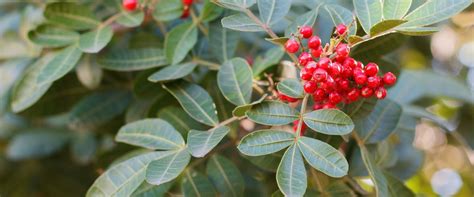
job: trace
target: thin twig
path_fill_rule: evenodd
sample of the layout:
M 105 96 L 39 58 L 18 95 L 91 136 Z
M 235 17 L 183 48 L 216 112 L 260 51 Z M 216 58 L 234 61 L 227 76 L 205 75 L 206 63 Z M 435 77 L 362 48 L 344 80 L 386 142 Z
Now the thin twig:
M 199 17 L 197 17 L 193 9 L 191 8 L 190 7 L 191 11 L 190 9 L 190 14 L 194 24 L 196 24 L 202 33 L 206 36 L 208 36 L 209 32 L 208 31 L 202 24 L 202 19 Z
M 300 114 L 297 130 L 296 132 L 298 137 L 302 136 L 301 135 L 301 131 L 303 124 L 303 116 L 306 110 L 307 105 L 309 96 L 309 94 L 306 94 L 304 97 L 301 105 Z
M 221 67 L 220 66 L 219 64 L 204 60 L 197 57 L 194 57 L 192 61 L 193 62 L 197 64 L 205 66 L 212 70 L 217 70 Z

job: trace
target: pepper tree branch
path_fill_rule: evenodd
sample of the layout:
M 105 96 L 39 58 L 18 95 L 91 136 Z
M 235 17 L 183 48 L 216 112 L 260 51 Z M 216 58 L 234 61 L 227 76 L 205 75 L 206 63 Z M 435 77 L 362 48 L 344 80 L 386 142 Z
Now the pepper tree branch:
M 303 124 L 303 116 L 306 110 L 309 96 L 309 94 L 306 94 L 304 97 L 301 105 L 300 114 L 298 125 L 296 133 L 297 133 L 297 137 L 300 137 L 301 135 L 301 131 Z

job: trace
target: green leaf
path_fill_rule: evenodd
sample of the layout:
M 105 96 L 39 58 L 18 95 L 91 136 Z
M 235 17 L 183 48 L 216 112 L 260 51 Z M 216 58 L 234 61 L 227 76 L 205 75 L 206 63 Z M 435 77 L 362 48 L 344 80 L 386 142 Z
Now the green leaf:
M 276 38 L 266 38 L 264 39 L 276 45 L 284 46 L 284 44 L 290 39 L 286 37 L 280 37 Z
M 404 20 L 407 20 L 408 22 L 398 27 L 418 27 L 430 25 L 444 20 L 460 12 L 470 5 L 472 4 L 472 0 L 430 0 L 432 1 L 427 1 L 422 5 L 404 17 Z
M 111 27 L 109 26 L 99 26 L 98 28 L 94 30 L 84 34 L 82 34 L 79 40 L 79 47 L 83 52 L 90 53 L 97 53 L 103 49 L 111 40 L 113 36 L 113 31 Z
M 397 31 L 405 35 L 414 36 L 425 36 L 430 35 L 440 30 L 440 28 L 436 27 L 409 27 L 405 28 L 398 28 Z
M 402 112 L 401 106 L 394 102 L 389 99 L 385 99 L 383 100 L 379 100 L 374 108 L 368 117 L 360 119 L 355 119 L 355 129 L 364 142 L 369 144 L 376 143 L 385 139 L 394 131 L 396 127 Z
M 415 197 L 415 195 L 410 189 L 405 186 L 403 182 L 394 177 L 390 174 L 386 172 L 384 172 L 384 175 L 386 179 L 389 191 L 392 197 L 393 196 L 398 196 L 411 197 Z
M 148 166 L 146 170 L 146 179 L 148 183 L 155 185 L 160 185 L 164 183 L 168 182 L 176 178 L 185 168 L 188 164 L 191 158 L 191 156 L 185 148 L 179 151 L 172 154 L 151 162 Z
M 54 131 L 43 129 L 31 129 L 29 131 L 17 134 L 11 140 L 6 149 L 6 157 L 12 160 L 16 160 L 33 159 L 41 158 L 52 154 L 60 150 L 66 143 L 69 139 L 68 133 L 64 131 Z
M 306 160 L 311 166 L 329 176 L 334 177 L 342 177 L 346 175 L 348 171 L 349 167 L 348 163 L 343 154 L 328 144 L 324 142 L 311 138 L 306 137 L 302 136 L 304 137 L 299 138 L 297 143 L 300 150 Z
M 25 70 L 22 76 L 17 81 L 13 87 L 11 99 L 11 105 L 12 111 L 17 113 L 25 110 L 30 107 L 40 99 L 52 85 L 52 83 L 48 83 L 40 85 L 36 81 L 37 78 L 42 69 L 53 59 L 53 56 L 47 54 L 39 59 Z
M 376 194 L 378 196 L 390 196 L 389 190 L 388 187 L 389 187 L 386 179 L 384 176 L 383 171 L 376 165 L 375 161 L 364 145 L 360 149 L 362 158 L 371 179 L 375 186 Z
M 198 32 L 196 27 L 194 23 L 188 22 L 189 23 L 184 23 L 177 26 L 170 31 L 166 36 L 164 45 L 165 49 L 166 57 L 169 63 L 176 64 L 180 62 L 185 58 L 187 54 L 193 47 L 197 43 Z
M 343 197 L 341 196 L 348 197 L 357 197 L 354 190 L 345 183 L 342 181 L 335 181 L 337 182 L 333 182 L 329 183 L 329 185 L 325 187 L 322 187 L 325 189 L 322 191 L 318 190 L 316 194 L 314 194 L 319 196 L 338 197 Z
M 98 142 L 97 142 L 96 138 L 92 132 L 79 132 L 72 138 L 71 147 L 71 153 L 75 161 L 76 161 L 81 164 L 88 164 L 94 157 L 96 153 L 97 149 Z
M 304 91 L 303 86 L 299 80 L 295 79 L 286 79 L 277 84 L 277 88 L 279 92 L 280 92 L 287 96 L 294 98 L 303 98 L 304 96 Z
M 352 23 L 353 19 L 353 15 L 351 11 L 341 6 L 334 4 L 328 4 L 323 6 L 325 7 L 324 8 L 327 12 L 331 18 L 335 26 L 342 23 L 348 26 L 348 25 Z M 357 31 L 357 25 L 353 25 L 349 28 L 349 32 L 348 35 L 355 35 Z
M 257 123 L 265 125 L 274 125 L 272 126 L 280 125 L 284 125 L 294 121 L 298 119 L 299 115 L 297 111 L 289 106 L 289 105 L 281 102 L 275 101 L 266 101 L 254 106 L 251 110 L 246 112 L 246 116 L 251 120 Z
M 248 8 L 249 8 L 256 3 L 256 0 L 217 0 L 213 2 L 220 6 L 230 9 L 238 11 L 244 11 Z
M 293 143 L 295 139 L 295 135 L 286 131 L 274 130 L 268 129 L 270 130 L 261 130 L 255 131 L 249 134 L 242 138 L 238 146 L 239 151 L 244 154 L 250 156 L 259 156 L 271 154 L 279 151 L 289 146 Z
M 383 13 L 382 6 L 382 1 L 378 0 L 354 0 L 353 2 L 355 11 L 362 27 L 366 33 L 370 33 L 370 29 L 376 24 L 382 21 Z
M 189 63 L 185 63 L 173 65 L 168 66 L 154 73 L 149 77 L 148 78 L 149 81 L 154 82 L 164 82 L 179 79 L 184 77 L 190 74 L 194 70 L 197 65 L 198 64 L 191 62 L 187 62 Z
M 286 28 L 285 33 L 285 37 L 289 37 L 293 34 L 298 33 L 297 27 L 300 26 L 308 26 L 313 27 L 313 26 L 316 21 L 318 15 L 319 7 L 318 8 L 318 9 L 311 10 L 302 15 L 298 16 L 295 21 L 294 21 Z
M 216 192 L 212 184 L 207 177 L 196 171 L 186 170 L 188 171 L 185 171 L 184 177 L 181 184 L 182 191 L 185 197 L 199 197 L 203 196 L 204 197 L 208 196 L 213 197 L 211 196 L 216 196 Z
M 206 126 L 198 122 L 188 115 L 182 108 L 174 106 L 167 106 L 159 111 L 157 116 L 161 119 L 165 120 L 172 125 L 178 131 L 184 136 L 187 136 L 188 132 L 192 129 L 206 129 Z
M 93 28 L 99 25 L 100 23 L 94 14 L 90 10 L 89 8 L 83 6 L 76 3 L 56 2 L 58 3 L 51 3 L 46 6 L 44 13 L 44 17 L 49 21 L 55 24 L 62 25 L 75 30 L 84 30 Z
M 82 56 L 82 52 L 75 46 L 70 46 L 57 53 L 54 57 L 48 64 L 43 67 L 37 77 L 36 83 L 40 86 L 53 82 L 61 78 L 74 68 Z
M 210 0 L 205 0 L 205 2 L 202 10 L 200 16 L 199 16 L 203 23 L 204 22 L 209 22 L 215 19 L 221 15 L 223 13 L 224 9 L 223 9 L 220 7 L 219 7 Z
M 253 20 L 246 15 L 242 14 L 235 14 L 230 16 L 224 17 L 221 21 L 221 23 L 224 28 L 226 28 L 238 31 L 251 32 L 260 32 L 265 30 L 258 24 Z
M 380 36 L 363 42 L 359 42 L 356 47 L 352 49 L 351 54 L 352 57 L 364 62 L 370 62 L 382 56 L 391 52 L 400 47 L 404 44 L 407 37 L 401 34 L 397 33 L 393 33 L 384 36 Z
M 270 67 L 279 63 L 281 59 L 284 55 L 285 53 L 282 47 L 274 47 L 266 51 L 263 57 L 260 56 L 255 59 L 255 63 L 252 66 L 253 73 L 254 77 L 258 76 L 264 71 Z
M 136 27 L 140 25 L 144 21 L 145 15 L 143 11 L 139 9 L 139 10 L 132 12 L 127 11 L 123 10 L 121 13 L 120 17 L 116 20 L 117 23 L 126 27 Z
M 155 4 L 155 7 L 153 11 L 153 16 L 155 20 L 165 22 L 177 19 L 182 15 L 183 11 L 183 4 L 181 0 L 166 0 Z
M 69 45 L 75 42 L 79 39 L 79 33 L 63 28 L 51 25 L 40 25 L 34 30 L 29 32 L 28 35 L 29 40 L 38 45 L 46 47 L 61 47 Z
M 94 56 L 86 54 L 83 57 L 76 67 L 76 73 L 77 77 L 82 84 L 89 89 L 95 89 L 100 85 L 102 78 L 103 74 L 103 70 L 98 65 L 96 60 L 96 56 Z
M 259 104 L 264 101 L 267 96 L 267 94 L 264 94 L 260 99 L 253 102 L 249 104 L 244 105 L 236 107 L 232 112 L 233 117 L 234 116 L 241 117 L 245 116 L 246 112 L 252 108 L 255 105 Z
M 174 182 L 169 182 L 158 186 L 150 184 L 145 181 L 143 181 L 141 185 L 133 192 L 131 196 L 134 197 L 162 197 L 167 196 L 164 194 L 167 194 L 168 190 L 173 186 Z
M 209 37 L 209 44 L 210 50 L 214 57 L 216 57 L 220 62 L 224 62 L 233 57 L 239 40 L 239 33 L 235 31 L 231 31 L 225 28 L 221 27 L 221 24 L 217 22 L 211 24 L 210 28 Z
M 296 144 L 289 147 L 283 156 L 278 168 L 276 175 L 277 183 L 280 190 L 285 196 L 303 196 L 306 190 L 307 186 L 307 174 L 305 168 L 303 159 L 299 150 L 298 149 Z
M 381 21 L 370 28 L 370 36 L 373 37 L 380 34 L 387 33 L 388 33 L 388 31 L 406 22 L 407 21 L 394 19 L 395 20 L 385 20 Z
M 279 164 L 283 155 L 286 150 L 281 150 L 279 152 L 261 156 L 253 157 L 247 156 L 243 156 L 246 158 L 253 164 L 257 166 L 261 169 L 267 171 L 275 173 L 277 171 L 278 167 Z
M 316 110 L 312 112 L 304 114 L 303 119 L 306 124 L 310 128 L 318 132 L 329 135 L 345 135 L 350 133 L 354 128 L 354 124 L 349 116 L 343 112 L 339 110 L 329 109 L 323 109 L 321 110 Z
M 112 51 L 105 54 L 99 57 L 98 61 L 101 66 L 106 69 L 118 71 L 130 71 L 143 70 L 156 67 L 162 66 L 167 64 L 165 55 L 161 49 L 155 48 L 141 48 L 139 49 L 121 49 Z
M 98 92 L 90 95 L 84 98 L 72 108 L 69 114 L 69 126 L 78 130 L 85 129 L 92 129 L 106 122 L 111 120 L 115 117 L 123 113 L 131 100 L 131 96 L 130 92 L 125 91 L 113 90 Z
M 291 6 L 292 1 L 271 0 L 258 0 L 257 2 L 260 15 L 260 17 L 263 23 L 269 26 L 274 24 L 278 22 L 284 18 L 289 11 Z
M 348 43 L 352 46 L 353 46 L 360 42 L 364 41 L 365 40 L 361 37 L 356 35 L 352 35 L 348 37 Z
M 233 58 L 233 59 L 226 61 L 221 67 L 218 72 L 217 76 L 217 80 L 219 88 L 226 99 L 232 103 L 238 106 L 243 105 L 250 103 L 252 92 L 252 86 L 253 82 L 252 77 L 252 71 L 248 63 L 244 59 L 240 58 Z
M 159 119 L 145 119 L 130 123 L 120 128 L 120 129 L 116 136 L 116 141 L 121 142 L 154 150 L 175 150 L 184 147 L 185 143 L 182 137 L 178 131 L 176 131 L 174 127 L 167 122 L 163 120 Z
M 453 76 L 437 73 L 425 70 L 403 70 L 397 81 L 397 83 L 394 87 L 390 89 L 388 96 L 391 99 L 401 104 L 406 104 L 411 103 L 423 97 L 446 97 L 461 100 L 470 103 L 474 103 L 474 98 L 467 85 L 457 79 Z
M 209 94 L 201 87 L 195 84 L 191 84 L 186 82 L 180 82 L 167 85 L 162 86 L 175 97 L 187 113 L 196 120 L 207 125 L 212 126 L 217 125 L 218 121 L 215 104 Z
M 412 0 L 389 0 L 383 2 L 383 13 L 384 19 L 388 19 L 386 20 L 393 19 L 400 19 L 404 17 L 409 10 L 411 6 L 412 2 Z
M 158 151 L 156 152 L 144 153 L 127 160 L 121 162 L 113 166 L 96 179 L 92 186 L 89 189 L 86 195 L 87 197 L 100 196 L 130 196 L 142 183 L 145 179 L 146 168 L 150 162 L 159 159 L 163 158 L 175 152 L 171 151 Z
M 226 126 L 222 126 L 220 127 L 214 128 L 207 131 L 203 131 L 193 130 L 189 131 L 187 140 L 188 150 L 191 154 L 192 156 L 197 157 L 203 157 L 207 154 L 229 133 L 230 129 L 230 128 Z
M 379 99 L 374 98 L 370 98 L 366 99 L 364 98 L 352 103 L 345 106 L 344 111 L 347 115 L 348 115 L 353 119 L 359 119 L 367 117 L 371 112 L 375 106 L 378 100 Z
M 223 196 L 230 196 L 235 197 L 244 195 L 244 191 L 245 183 L 243 178 L 241 174 L 235 164 L 226 158 L 222 156 L 218 155 L 213 155 L 208 161 L 206 168 L 207 174 L 213 184 L 219 193 Z

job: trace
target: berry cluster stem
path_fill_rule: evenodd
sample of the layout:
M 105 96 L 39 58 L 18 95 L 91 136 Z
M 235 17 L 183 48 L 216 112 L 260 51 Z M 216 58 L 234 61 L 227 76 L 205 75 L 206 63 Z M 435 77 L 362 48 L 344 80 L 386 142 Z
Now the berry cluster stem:
M 198 26 L 198 27 L 202 33 L 206 36 L 208 36 L 209 33 L 207 29 L 203 26 L 201 21 L 202 21 L 201 17 L 197 17 L 193 9 L 190 9 L 190 14 L 193 21 L 193 24 Z
M 309 94 L 305 94 L 304 98 L 303 98 L 300 110 L 300 115 L 297 129 L 296 134 L 297 132 L 297 137 L 299 137 L 301 136 L 301 132 L 303 125 L 304 121 L 303 120 L 303 116 L 306 110 L 309 96 Z

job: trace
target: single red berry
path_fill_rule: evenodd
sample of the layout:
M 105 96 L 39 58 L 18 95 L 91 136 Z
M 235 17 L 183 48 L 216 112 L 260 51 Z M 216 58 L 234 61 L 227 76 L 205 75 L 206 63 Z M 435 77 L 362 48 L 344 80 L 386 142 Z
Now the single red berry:
M 342 79 L 338 81 L 338 87 L 341 89 L 346 91 L 350 89 L 350 84 L 349 80 L 345 79 Z
M 386 97 L 387 93 L 386 89 L 383 87 L 379 87 L 375 90 L 375 94 L 376 98 L 380 99 L 384 99 Z
M 379 77 L 375 76 L 371 77 L 368 77 L 367 80 L 367 86 L 371 88 L 375 88 L 379 86 L 380 85 L 380 81 L 381 81 Z
M 312 28 L 309 26 L 302 26 L 299 31 L 300 33 L 303 37 L 304 38 L 310 38 L 312 36 L 313 32 Z
M 327 95 L 326 94 L 324 90 L 320 88 L 318 88 L 313 94 L 313 100 L 316 102 L 324 101 L 325 100 Z
M 345 60 L 347 57 L 348 56 L 341 56 L 337 54 L 336 55 L 334 58 L 335 61 L 341 63 L 342 64 Z
M 353 89 L 347 93 L 347 96 L 348 100 L 353 101 L 357 101 L 359 97 L 359 93 L 360 94 L 358 89 L 355 88 Z
M 311 49 L 317 49 L 321 47 L 321 41 L 320 37 L 316 36 L 311 36 L 308 40 L 308 47 Z
M 336 105 L 337 104 L 341 102 L 343 98 L 342 97 L 339 93 L 335 92 L 333 92 L 329 94 L 329 102 Z
M 306 52 L 302 52 L 299 56 L 298 61 L 299 59 L 299 64 L 303 66 L 307 66 L 306 65 L 310 60 L 312 60 L 312 58 L 310 54 Z
M 337 85 L 337 84 L 334 79 L 330 76 L 328 76 L 325 82 L 321 83 L 321 88 L 325 90 L 326 92 L 330 92 L 336 89 Z
M 318 110 L 323 108 L 323 105 L 321 104 L 314 104 L 312 108 L 314 110 Z
M 336 77 L 340 75 L 342 71 L 342 67 L 340 63 L 336 62 L 335 62 L 331 64 L 330 64 L 328 68 L 329 73 L 332 77 Z
M 331 103 L 327 103 L 325 104 L 324 104 L 322 109 L 334 109 L 337 107 L 333 104 Z
M 189 17 L 190 13 L 190 9 L 189 6 L 185 6 L 182 13 L 181 18 L 183 19 Z
M 355 66 L 357 68 L 363 69 L 364 68 L 364 64 L 361 62 L 359 60 Z
M 305 68 L 302 68 L 300 72 L 300 78 L 303 80 L 311 80 L 312 76 L 313 76 L 313 72 L 310 72 L 308 68 L 307 70 L 306 66 Z
M 293 98 L 286 95 L 280 92 L 278 92 L 278 96 L 281 101 L 294 102 L 298 101 L 298 100 L 297 98 Z
M 287 52 L 292 53 L 296 53 L 299 49 L 299 44 L 296 40 L 292 39 L 289 39 L 285 44 L 285 48 Z
M 361 89 L 361 93 L 360 93 L 362 97 L 367 98 L 371 97 L 372 96 L 374 91 L 372 91 L 374 90 L 368 87 L 364 87 Z
M 326 70 L 328 69 L 329 65 L 331 62 L 331 60 L 329 58 L 325 57 L 321 58 L 320 59 L 318 62 L 318 68 L 320 68 Z
M 357 65 L 357 61 L 352 58 L 349 57 L 344 60 L 343 65 L 348 67 L 353 68 Z
M 357 74 L 355 74 L 354 77 L 354 81 L 359 85 L 363 85 L 365 84 L 367 80 L 367 76 L 365 74 L 361 73 Z
M 388 72 L 384 74 L 383 79 L 383 83 L 390 86 L 396 83 L 397 78 L 393 73 L 389 72 Z
M 312 74 L 317 68 L 317 63 L 314 61 L 310 61 L 306 64 L 305 68 L 308 69 L 306 70 Z
M 377 75 L 378 71 L 379 73 L 379 68 L 377 64 L 373 63 L 368 63 L 364 68 L 364 73 L 368 76 L 373 76 Z
M 314 81 L 307 81 L 306 83 L 305 81 L 304 87 L 304 91 L 309 94 L 313 94 L 316 91 L 317 87 L 318 87 L 316 82 Z
M 352 68 L 348 66 L 344 65 L 342 67 L 342 76 L 345 78 L 350 78 L 352 76 L 353 72 Z
M 319 58 L 321 55 L 323 51 L 323 49 L 320 45 L 320 47 L 316 49 L 310 49 L 310 51 L 311 55 L 315 58 Z
M 122 3 L 123 8 L 128 11 L 132 11 L 136 9 L 138 7 L 138 3 L 137 0 L 123 0 Z
M 342 34 L 346 33 L 347 29 L 347 26 L 343 24 L 339 24 L 336 28 L 336 31 L 338 35 L 344 35 Z
M 323 82 L 327 80 L 328 76 L 328 74 L 326 70 L 319 68 L 318 68 L 314 71 L 313 75 L 313 79 L 317 82 Z
M 339 44 L 336 48 L 336 52 L 339 57 L 341 57 L 345 58 L 349 55 L 350 51 L 350 49 L 348 45 L 346 44 L 340 43 L 342 44 Z
M 185 5 L 190 6 L 193 2 L 193 0 L 182 0 L 182 3 Z

